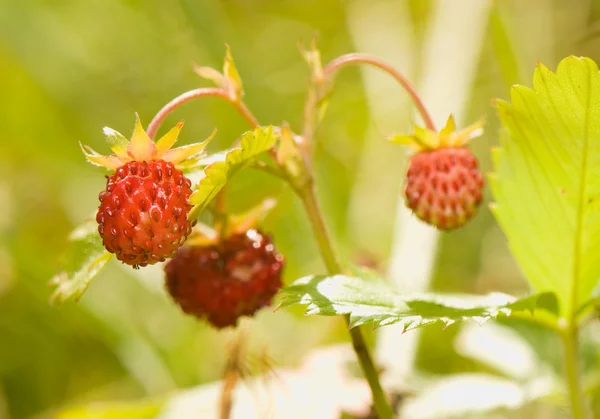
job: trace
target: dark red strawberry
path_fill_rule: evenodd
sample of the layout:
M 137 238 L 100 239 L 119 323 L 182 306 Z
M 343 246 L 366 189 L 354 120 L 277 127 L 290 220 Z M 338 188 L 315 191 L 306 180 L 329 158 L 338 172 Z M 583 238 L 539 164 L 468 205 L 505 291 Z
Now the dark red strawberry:
M 259 309 L 270 304 L 273 297 L 282 286 L 281 275 L 284 264 L 283 258 L 274 247 L 269 237 L 256 230 L 252 229 L 243 234 L 237 233 L 223 239 L 220 243 L 206 246 L 184 246 L 179 249 L 176 256 L 167 263 L 165 267 L 167 290 L 184 312 L 209 321 L 213 326 L 220 328 L 235 326 L 240 316 L 251 316 Z

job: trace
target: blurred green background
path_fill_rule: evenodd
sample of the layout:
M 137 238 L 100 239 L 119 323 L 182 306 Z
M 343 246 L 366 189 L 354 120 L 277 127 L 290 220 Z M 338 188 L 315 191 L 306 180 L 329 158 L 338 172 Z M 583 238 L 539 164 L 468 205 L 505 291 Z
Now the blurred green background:
M 308 70 L 298 48 L 298 41 L 308 42 L 316 33 L 324 62 L 357 49 L 353 26 L 361 9 L 384 7 L 402 14 L 406 40 L 384 38 L 398 23 L 391 20 L 369 22 L 368 32 L 381 35 L 384 49 L 409 44 L 414 58 L 411 71 L 418 86 L 421 69 L 419 58 L 440 1 L 266 0 L 0 0 L 0 328 L 0 418 L 51 418 L 60 407 L 96 401 L 149 399 L 219 379 L 225 361 L 224 348 L 230 333 L 219 333 L 179 312 L 163 291 L 161 270 L 157 267 L 134 271 L 112 261 L 79 302 L 52 308 L 47 302 L 52 291 L 48 284 L 69 231 L 97 208 L 97 193 L 104 187 L 103 171 L 85 163 L 77 142 L 86 143 L 101 152 L 108 152 L 101 130 L 105 125 L 129 135 L 137 111 L 145 124 L 170 99 L 188 89 L 208 85 L 191 71 L 191 62 L 221 68 L 225 42 L 230 45 L 245 86 L 246 102 L 263 124 L 287 121 L 300 133 Z M 361 72 L 350 69 L 339 76 L 327 115 L 317 133 L 317 166 L 319 193 L 337 247 L 348 260 L 371 263 L 384 271 L 389 262 L 398 193 L 401 189 L 404 153 L 380 136 L 375 144 L 386 160 L 364 160 L 365 136 L 372 124 Z M 537 60 L 552 68 L 564 56 L 574 54 L 600 59 L 600 1 L 496 0 L 486 10 L 480 49 L 472 53 L 476 69 L 466 94 L 463 124 L 487 114 L 486 135 L 474 145 L 486 172 L 490 169 L 488 149 L 496 143 L 498 125 L 490 99 L 507 97 L 512 83 L 529 84 Z M 475 221 L 459 232 L 442 236 L 432 278 L 433 289 L 456 292 L 527 292 L 527 288 L 488 209 L 484 207 Z M 232 206 L 242 211 L 268 195 L 279 198 L 279 204 L 264 225 L 287 258 L 285 282 L 323 269 L 300 205 L 287 188 L 262 174 L 247 171 L 236 179 L 230 191 Z M 265 347 L 277 365 L 294 366 L 313 348 L 347 339 L 340 319 L 301 317 L 301 310 L 263 311 L 250 327 L 256 347 Z M 204 99 L 185 105 L 166 121 L 164 129 L 182 118 L 187 122 L 179 141 L 189 143 L 204 139 L 215 126 L 220 130 L 210 150 L 226 149 L 247 127 L 234 110 L 218 99 Z M 444 331 L 433 329 L 422 334 L 416 362 L 420 370 L 436 375 L 487 369 L 479 363 L 456 353 L 451 343 L 460 326 Z M 369 194 L 357 195 L 354 187 L 367 166 L 380 175 L 380 187 L 373 187 Z M 555 364 L 558 350 L 531 331 L 521 330 L 542 351 L 537 354 Z M 396 131 L 406 130 L 414 118 L 410 108 L 390 104 L 389 113 L 397 117 Z M 378 219 L 356 219 L 357 205 L 368 209 L 377 202 Z M 459 26 L 467 35 L 471 29 L 468 14 Z M 371 227 L 377 234 L 356 234 Z M 398 100 L 406 100 L 404 92 L 397 90 Z M 463 54 L 459 46 L 449 54 Z

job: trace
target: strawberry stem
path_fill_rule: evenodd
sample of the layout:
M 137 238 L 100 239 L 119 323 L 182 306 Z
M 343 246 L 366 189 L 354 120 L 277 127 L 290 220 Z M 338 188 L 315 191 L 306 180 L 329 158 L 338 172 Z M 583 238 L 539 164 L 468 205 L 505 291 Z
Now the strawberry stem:
M 336 75 L 339 70 L 350 65 L 369 65 L 379 69 L 387 73 L 395 79 L 404 89 L 409 94 L 422 118 L 426 127 L 433 131 L 437 131 L 432 118 L 416 89 L 404 75 L 388 63 L 376 57 L 367 54 L 355 53 L 350 53 L 339 57 L 333 60 L 324 67 L 322 71 L 313 76 L 309 89 L 304 111 L 304 126 L 303 137 L 310 148 L 312 146 L 315 127 L 315 123 L 317 119 L 317 110 L 319 102 L 325 98 L 327 84 L 333 82 Z
M 222 383 L 219 406 L 219 419 L 230 419 L 233 405 L 233 392 L 238 382 L 242 377 L 242 365 L 243 350 L 242 346 L 246 344 L 245 335 L 239 328 L 231 343 L 231 347 L 228 352 L 227 361 L 223 372 Z
M 232 97 L 228 92 L 220 88 L 199 88 L 184 93 L 178 96 L 165 105 L 154 117 L 148 126 L 147 131 L 148 136 L 153 140 L 159 128 L 168 116 L 182 105 L 194 99 L 202 97 L 219 97 L 230 103 L 247 122 L 253 128 L 260 125 L 257 120 L 247 107 L 243 101 Z
M 313 181 L 301 188 L 296 190 L 303 203 L 314 232 L 317 243 L 322 257 L 329 274 L 333 275 L 342 273 L 342 268 L 335 254 L 318 202 Z M 349 329 L 353 347 L 364 375 L 370 387 L 372 394 L 373 402 L 377 415 L 381 419 L 391 419 L 393 416 L 393 411 L 386 397 L 379 380 L 379 375 L 377 371 L 368 347 L 359 326 L 350 328 L 349 317 L 344 316 Z
M 215 228 L 219 233 L 219 241 L 221 241 L 227 237 L 227 231 L 229 222 L 229 218 L 227 212 L 227 196 L 226 187 L 224 187 L 217 194 L 215 198 L 215 211 L 216 215 L 215 220 Z
M 376 57 L 365 54 L 357 53 L 350 53 L 339 57 L 333 60 L 323 68 L 323 75 L 325 80 L 333 80 L 338 70 L 349 65 L 364 64 L 369 65 L 384 71 L 394 78 L 405 90 L 410 96 L 417 108 L 427 128 L 433 131 L 436 131 L 435 125 L 432 118 L 415 88 L 405 76 L 388 63 Z

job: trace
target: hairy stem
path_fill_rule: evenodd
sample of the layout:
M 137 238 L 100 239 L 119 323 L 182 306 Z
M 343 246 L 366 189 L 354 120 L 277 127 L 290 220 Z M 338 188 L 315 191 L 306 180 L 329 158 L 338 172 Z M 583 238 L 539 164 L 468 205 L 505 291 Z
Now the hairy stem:
M 321 211 L 319 207 L 315 192 L 314 185 L 312 183 L 297 191 L 303 203 L 314 232 L 317 243 L 322 257 L 329 274 L 338 274 L 342 272 L 342 268 L 334 252 Z M 362 333 L 359 327 L 350 328 L 350 334 L 354 350 L 358 358 L 361 368 L 370 387 L 372 394 L 374 407 L 380 419 L 391 419 L 393 416 L 393 412 L 380 384 L 379 377 L 372 358 Z M 349 317 L 346 315 L 346 321 L 349 326 Z
M 572 411 L 573 419 L 587 419 L 588 415 L 586 411 L 584 396 L 582 392 L 580 378 L 580 367 L 578 345 L 579 331 L 576 323 L 569 323 L 562 331 L 561 336 L 563 344 L 563 349 L 564 367 L 568 389 Z
M 379 69 L 387 73 L 397 81 L 411 97 L 427 128 L 435 131 L 436 128 L 432 118 L 415 88 L 405 76 L 388 63 L 376 57 L 370 55 L 358 53 L 351 53 L 339 57 L 333 60 L 324 67 L 319 79 L 313 79 L 308 94 L 304 111 L 304 127 L 303 136 L 308 146 L 311 147 L 315 129 L 316 115 L 317 108 L 319 101 L 323 99 L 324 91 L 328 83 L 333 81 L 336 75 L 339 70 L 350 65 L 368 65 Z
M 337 72 L 337 71 L 346 66 L 351 65 L 363 64 L 372 66 L 381 70 L 387 73 L 395 79 L 404 89 L 410 96 L 417 108 L 427 128 L 435 131 L 436 129 L 432 118 L 415 88 L 405 76 L 388 63 L 376 57 L 365 54 L 356 53 L 352 53 L 338 57 L 325 66 L 323 70 L 323 75 L 326 80 L 332 80 Z
M 334 252 L 325 223 L 320 210 L 315 193 L 314 185 L 311 183 L 299 192 L 310 222 L 312 226 L 319 249 L 324 262 L 327 269 L 330 274 L 337 274 L 341 272 L 342 268 Z
M 255 127 L 259 125 L 257 120 L 242 101 L 231 97 L 228 92 L 220 88 L 199 88 L 184 93 L 178 96 L 165 105 L 155 116 L 148 126 L 147 131 L 150 138 L 154 138 L 160 126 L 168 116 L 182 105 L 194 99 L 202 97 L 219 97 L 229 102 L 248 123 L 251 127 Z

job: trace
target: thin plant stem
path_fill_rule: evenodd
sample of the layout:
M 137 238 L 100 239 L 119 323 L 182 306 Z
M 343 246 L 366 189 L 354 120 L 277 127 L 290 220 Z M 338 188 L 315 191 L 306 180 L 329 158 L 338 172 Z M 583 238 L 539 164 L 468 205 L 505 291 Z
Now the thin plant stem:
M 573 419 L 588 419 L 588 415 L 586 412 L 585 399 L 581 388 L 580 375 L 580 368 L 578 344 L 579 335 L 577 323 L 570 323 L 565 326 L 560 334 L 563 344 L 563 352 L 564 366 Z
M 231 342 L 223 375 L 219 406 L 219 419 L 230 419 L 233 405 L 233 392 L 240 379 L 244 379 L 243 359 L 245 350 L 246 340 L 246 334 L 244 329 L 238 328 Z
M 315 129 L 317 105 L 319 100 L 316 86 L 312 82 L 308 88 L 308 92 L 305 104 L 304 113 L 304 119 L 302 136 L 303 140 L 302 147 L 304 153 L 308 161 L 310 161 L 311 153 L 311 149 L 313 146 L 313 140 Z
M 223 377 L 222 382 L 222 386 L 220 398 L 219 409 L 220 407 L 219 418 L 222 419 L 229 419 L 231 415 L 232 406 L 233 404 L 232 395 L 235 388 L 239 380 L 239 374 L 235 369 L 227 368 Z
M 227 188 L 223 187 L 217 194 L 215 198 L 215 210 L 216 216 L 214 220 L 215 228 L 219 234 L 219 241 L 222 241 L 227 235 L 227 231 L 229 222 L 227 214 Z
M 253 169 L 262 171 L 267 173 L 278 178 L 283 181 L 288 182 L 289 178 L 276 166 L 269 165 L 261 161 L 256 161 L 251 163 L 248 167 Z
M 342 268 L 336 256 L 323 218 L 315 195 L 314 185 L 310 184 L 298 192 L 301 198 L 314 232 L 317 243 L 327 271 L 331 274 L 336 274 L 341 273 Z
M 148 126 L 147 131 L 150 138 L 154 138 L 158 130 L 166 118 L 174 111 L 184 104 L 194 99 L 202 97 L 219 97 L 225 100 L 233 106 L 238 112 L 248 123 L 252 127 L 257 127 L 259 124 L 256 118 L 249 110 L 243 101 L 231 97 L 228 92 L 220 88 L 199 88 L 184 93 L 178 96 L 165 105 L 154 117 Z
M 342 268 L 336 256 L 316 197 L 314 185 L 312 183 L 297 191 L 302 201 L 313 229 L 314 234 L 322 257 L 328 272 L 332 275 L 338 274 L 342 272 Z M 358 358 L 361 368 L 370 387 L 372 393 L 373 403 L 379 419 L 391 419 L 393 416 L 393 411 L 381 386 L 378 373 L 376 369 L 370 352 L 360 328 L 355 327 L 349 329 L 352 342 L 353 348 Z M 346 322 L 349 328 L 349 317 L 345 316 Z
M 367 54 L 355 53 L 350 53 L 339 57 L 333 60 L 324 67 L 318 79 L 313 79 L 310 85 L 304 111 L 304 125 L 303 136 L 306 142 L 306 147 L 312 147 L 312 141 L 315 129 L 316 112 L 319 101 L 323 99 L 323 90 L 328 84 L 333 81 L 339 70 L 350 65 L 368 65 L 379 69 L 385 72 L 395 79 L 404 89 L 408 93 L 415 105 L 425 124 L 428 129 L 435 131 L 436 127 L 430 114 L 417 91 L 410 81 L 400 72 L 388 63 L 376 57 Z
M 435 131 L 436 129 L 432 118 L 415 88 L 405 76 L 388 63 L 376 57 L 365 54 L 357 53 L 352 53 L 338 57 L 326 65 L 323 70 L 323 75 L 326 80 L 332 80 L 337 72 L 342 68 L 349 65 L 358 65 L 363 64 L 375 67 L 387 73 L 397 81 L 405 90 L 409 94 L 422 118 L 427 128 Z

